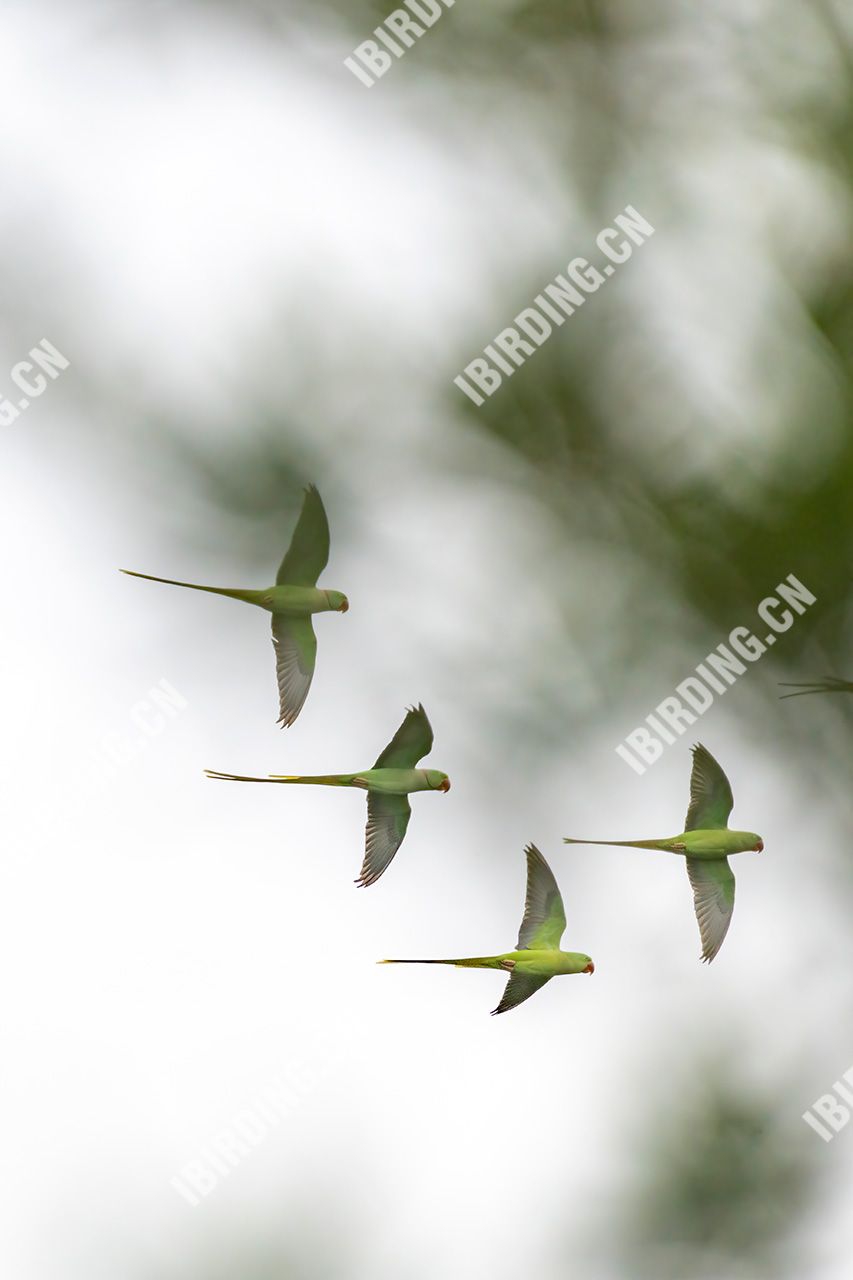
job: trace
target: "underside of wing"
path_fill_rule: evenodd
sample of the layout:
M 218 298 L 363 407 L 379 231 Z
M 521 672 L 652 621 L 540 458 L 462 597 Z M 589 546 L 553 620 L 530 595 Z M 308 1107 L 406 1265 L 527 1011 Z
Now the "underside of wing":
M 685 823 L 685 830 L 726 828 L 734 803 L 730 784 L 723 770 L 711 754 L 700 743 L 693 746 L 693 764 L 690 787 L 690 802 Z
M 272 615 L 272 635 L 275 652 L 280 709 L 279 723 L 285 727 L 293 724 L 301 710 L 310 688 L 314 672 L 316 656 L 316 638 L 310 617 L 301 618 Z
M 726 858 L 708 860 L 686 857 L 688 875 L 693 891 L 695 908 L 703 950 L 702 957 L 704 962 L 711 962 L 719 951 L 730 925 L 735 897 L 735 879 Z
M 433 743 L 433 732 L 423 706 L 409 709 L 399 729 L 377 759 L 374 768 L 386 768 L 413 769 L 421 759 L 431 751 Z
M 563 902 L 558 886 L 551 870 L 538 848 L 530 843 L 525 850 L 527 861 L 527 887 L 524 913 L 518 937 L 517 949 L 558 949 L 566 924 Z
M 492 1011 L 492 1015 L 501 1014 L 516 1007 L 533 995 L 551 979 L 547 977 L 543 977 L 514 973 L 510 976 L 499 1005 Z
M 374 884 L 384 872 L 396 853 L 404 838 L 411 813 L 410 805 L 407 796 L 368 791 L 367 801 L 368 809 L 365 854 L 360 874 L 355 883 L 361 888 Z
M 281 563 L 276 580 L 278 585 L 315 586 L 329 559 L 330 537 L 327 516 L 318 491 L 313 485 L 307 488 L 301 512 L 288 549 Z

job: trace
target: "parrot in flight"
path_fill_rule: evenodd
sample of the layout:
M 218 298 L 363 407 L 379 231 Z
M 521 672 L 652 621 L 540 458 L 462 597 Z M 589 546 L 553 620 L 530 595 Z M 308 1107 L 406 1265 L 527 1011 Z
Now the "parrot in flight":
M 531 844 L 525 848 L 527 863 L 527 886 L 525 906 L 515 951 L 486 957 L 424 960 L 404 959 L 381 960 L 381 964 L 438 964 L 509 971 L 510 976 L 499 1004 L 491 1011 L 493 1015 L 500 1014 L 516 1007 L 533 995 L 554 976 L 594 972 L 594 963 L 587 954 L 561 951 L 559 945 L 566 926 L 566 920 L 562 898 L 554 876 L 544 857 L 535 845 Z
M 207 776 L 214 779 L 248 782 L 319 785 L 360 788 L 367 791 L 367 818 L 365 854 L 360 874 L 355 883 L 362 888 L 375 883 L 387 868 L 403 841 L 411 813 L 408 794 L 418 791 L 449 791 L 451 784 L 447 774 L 435 769 L 416 769 L 417 763 L 432 750 L 433 732 L 423 706 L 409 709 L 401 725 L 372 768 L 355 773 L 315 776 L 271 775 L 265 778 L 236 775 L 206 770 Z
M 760 836 L 752 832 L 730 830 L 727 825 L 734 803 L 731 786 L 720 765 L 700 743 L 693 747 L 693 763 L 690 787 L 690 802 L 683 832 L 673 837 L 640 841 L 595 841 L 566 838 L 565 843 L 608 845 L 668 851 L 684 855 L 694 898 L 694 904 L 701 937 L 703 962 L 710 963 L 718 953 L 728 930 L 733 910 L 735 894 L 735 879 L 728 862 L 728 855 L 748 851 L 762 852 L 765 844 Z
M 807 694 L 824 692 L 829 693 L 845 692 L 853 694 L 853 682 L 843 680 L 837 677 L 826 677 L 826 678 L 806 683 L 780 682 L 780 687 L 787 687 L 797 691 L 780 696 L 781 700 Z
M 347 612 L 349 605 L 347 597 L 339 591 L 320 589 L 315 585 L 329 558 L 330 537 L 327 516 L 318 490 L 312 485 L 306 489 L 300 515 L 288 549 L 281 563 L 275 585 L 259 590 L 212 587 L 162 578 L 127 570 L 121 572 L 144 579 L 230 597 L 261 607 L 272 614 L 272 638 L 275 651 L 279 697 L 279 725 L 290 727 L 299 715 L 311 685 L 315 667 L 317 643 L 312 621 L 312 614 L 330 611 Z

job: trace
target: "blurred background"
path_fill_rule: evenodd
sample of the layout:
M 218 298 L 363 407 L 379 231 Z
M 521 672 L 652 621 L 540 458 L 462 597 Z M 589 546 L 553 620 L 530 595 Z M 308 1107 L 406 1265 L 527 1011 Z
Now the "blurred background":
M 17 398 L 8 371 L 45 337 L 72 363 L 0 436 L 4 565 L 2 994 L 5 1272 L 19 1280 L 421 1280 L 437 1276 L 695 1280 L 850 1276 L 853 1132 L 823 1143 L 800 1116 L 853 1062 L 852 697 L 778 698 L 780 681 L 853 674 L 853 200 L 853 22 L 841 1 L 727 0 L 699 7 L 674 0 L 461 0 L 369 91 L 341 63 L 392 8 L 372 1 L 7 2 L 3 7 L 0 394 Z M 310 480 L 322 490 L 333 533 L 325 584 L 348 592 L 350 613 L 320 618 L 317 678 L 297 726 L 279 731 L 267 620 L 232 602 L 120 577 L 118 567 L 229 586 L 271 582 Z M 736 824 L 762 832 L 767 853 L 737 860 L 738 906 L 721 956 L 703 968 L 687 876 L 662 855 L 562 846 L 563 834 L 624 838 L 671 834 L 684 821 L 693 737 L 702 738 L 733 780 Z M 364 799 L 349 792 L 219 786 L 201 771 L 326 772 L 367 766 L 417 700 L 436 730 L 431 763 L 454 779 L 448 797 L 415 797 L 409 837 L 387 875 L 367 893 L 353 888 L 363 849 Z M 629 203 L 655 227 L 655 236 L 479 410 L 451 379 Z M 467 970 L 374 967 L 380 956 L 484 954 L 513 947 L 522 912 L 525 842 L 537 841 L 560 879 L 569 921 L 565 944 L 595 957 L 595 977 L 557 982 L 508 1017 L 490 1019 L 503 979 Z M 818 602 L 641 778 L 614 747 L 791 572 Z M 170 1182 L 275 1081 L 298 1069 L 306 1083 L 287 1116 L 193 1207 Z M 180 699 L 148 736 L 133 709 L 164 679 Z

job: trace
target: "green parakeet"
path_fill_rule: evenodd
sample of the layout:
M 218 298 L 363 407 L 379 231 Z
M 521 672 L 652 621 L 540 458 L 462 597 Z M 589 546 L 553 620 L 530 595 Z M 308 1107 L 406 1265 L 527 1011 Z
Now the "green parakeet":
M 516 951 L 485 957 L 423 960 L 403 959 L 381 960 L 381 964 L 437 964 L 501 970 L 509 972 L 510 976 L 500 1003 L 492 1012 L 493 1016 L 514 1008 L 534 994 L 554 976 L 594 972 L 594 963 L 587 954 L 560 951 L 559 944 L 567 924 L 562 898 L 554 876 L 538 848 L 530 843 L 525 850 L 527 861 L 527 888 L 524 912 L 519 932 Z
M 735 880 L 727 856 L 745 851 L 764 851 L 763 839 L 753 832 L 730 830 L 727 825 L 734 803 L 730 784 L 720 765 L 700 743 L 693 747 L 690 801 L 684 831 L 674 837 L 644 841 L 592 841 L 567 838 L 565 843 L 609 845 L 669 851 L 685 856 L 703 948 L 702 962 L 711 962 L 719 951 L 730 924 L 735 899 Z
M 355 773 L 316 776 L 272 775 L 265 778 L 236 775 L 207 770 L 207 776 L 214 779 L 252 782 L 318 785 L 361 788 L 367 791 L 368 813 L 365 854 L 360 874 L 355 883 L 362 888 L 374 884 L 387 868 L 403 841 L 411 813 L 408 794 L 419 791 L 450 791 L 449 777 L 439 770 L 414 768 L 418 762 L 432 750 L 433 732 L 423 706 L 409 709 L 399 729 L 371 768 Z
M 272 638 L 275 651 L 279 697 L 279 724 L 290 727 L 299 715 L 311 685 L 315 667 L 317 643 L 312 621 L 312 614 L 330 611 L 346 612 L 349 606 L 347 597 L 339 591 L 320 589 L 315 585 L 329 558 L 330 537 L 327 517 L 319 492 L 312 484 L 305 492 L 302 509 L 288 549 L 280 566 L 275 585 L 259 590 L 212 587 L 162 578 L 126 570 L 120 571 L 136 577 L 230 597 L 261 607 L 272 614 Z
M 780 682 L 780 687 L 787 687 L 797 691 L 780 696 L 781 700 L 806 694 L 826 692 L 827 693 L 853 693 L 853 682 L 845 681 L 837 677 L 825 677 L 825 678 L 806 683 Z

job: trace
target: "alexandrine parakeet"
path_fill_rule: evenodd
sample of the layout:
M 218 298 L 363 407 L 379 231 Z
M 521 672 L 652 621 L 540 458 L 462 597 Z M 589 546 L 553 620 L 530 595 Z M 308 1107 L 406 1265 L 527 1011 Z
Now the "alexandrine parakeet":
M 372 767 L 355 773 L 312 776 L 271 775 L 265 778 L 236 775 L 207 770 L 207 776 L 214 779 L 253 782 L 318 785 L 361 788 L 367 791 L 368 813 L 365 854 L 357 885 L 364 887 L 374 884 L 387 868 L 403 841 L 411 813 L 408 797 L 410 793 L 420 791 L 449 791 L 451 785 L 447 774 L 435 769 L 416 769 L 418 762 L 432 750 L 433 732 L 423 705 L 408 710 L 401 725 Z
M 787 687 L 797 691 L 779 696 L 782 700 L 806 694 L 819 693 L 853 693 L 853 682 L 843 680 L 835 676 L 802 683 L 780 682 L 780 687 Z
M 317 644 L 312 622 L 312 614 L 330 611 L 346 612 L 349 607 L 347 597 L 339 591 L 320 589 L 315 585 L 329 558 L 330 537 L 327 517 L 319 492 L 312 484 L 305 492 L 302 509 L 288 549 L 282 560 L 274 586 L 259 590 L 212 587 L 162 578 L 127 570 L 121 572 L 137 577 L 230 597 L 261 607 L 272 614 L 272 638 L 275 651 L 279 697 L 279 722 L 283 727 L 292 725 L 300 713 L 311 685 L 315 666 Z
M 565 843 L 609 845 L 668 851 L 685 856 L 702 943 L 702 960 L 709 963 L 719 951 L 730 924 L 735 899 L 735 880 L 728 862 L 728 855 L 746 851 L 764 851 L 763 839 L 753 832 L 730 830 L 727 825 L 734 803 L 731 787 L 720 765 L 700 743 L 693 747 L 693 764 L 690 788 L 690 802 L 683 832 L 673 837 L 641 841 L 592 841 L 567 838 Z
M 514 1008 L 534 994 L 554 976 L 594 972 L 594 963 L 587 954 L 561 951 L 558 946 L 567 925 L 562 898 L 554 876 L 539 849 L 531 844 L 526 847 L 527 869 L 527 888 L 524 912 L 519 932 L 516 950 L 494 956 L 447 959 L 397 959 L 379 961 L 384 964 L 438 964 L 509 971 L 510 976 L 502 998 L 492 1014 L 499 1014 Z

